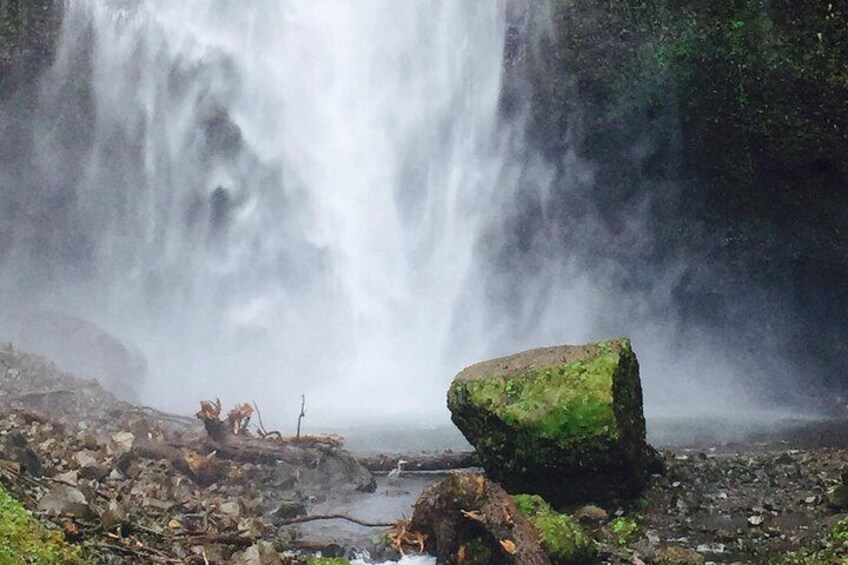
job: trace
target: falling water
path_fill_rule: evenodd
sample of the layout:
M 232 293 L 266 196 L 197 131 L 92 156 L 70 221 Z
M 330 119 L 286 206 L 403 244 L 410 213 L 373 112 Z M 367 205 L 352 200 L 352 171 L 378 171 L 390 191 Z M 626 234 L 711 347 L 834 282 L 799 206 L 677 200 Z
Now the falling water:
M 147 401 L 185 410 L 201 397 L 220 395 L 233 401 L 255 398 L 271 413 L 293 408 L 306 392 L 314 417 L 367 412 L 429 414 L 443 405 L 444 383 L 465 363 L 487 354 L 491 344 L 483 318 L 485 269 L 476 251 L 482 234 L 509 194 L 503 157 L 506 135 L 498 123 L 504 30 L 504 6 L 497 2 L 287 1 L 128 1 L 70 2 L 58 56 L 42 93 L 46 105 L 60 106 L 74 82 L 90 79 L 92 115 L 90 146 L 74 156 L 79 169 L 72 187 L 65 178 L 54 181 L 73 194 L 69 220 L 80 235 L 86 269 L 51 287 L 42 302 L 92 318 L 140 346 L 151 363 Z M 46 125 L 38 138 L 39 166 L 49 169 L 68 143 Z M 77 60 L 90 57 L 88 69 Z
M 643 364 L 648 406 L 666 405 L 688 414 L 693 407 L 744 405 L 746 389 L 730 359 L 716 353 L 707 334 L 681 341 L 672 321 L 656 316 L 680 273 L 656 272 L 650 295 L 625 302 L 613 298 L 602 269 L 592 274 L 577 270 L 565 249 L 544 249 L 528 263 L 496 264 L 511 237 L 505 224 L 529 178 L 544 205 L 554 172 L 521 149 L 522 112 L 505 119 L 502 108 L 507 28 L 505 2 L 363 0 L 355 2 L 324 0 L 83 0 L 67 3 L 57 60 L 41 82 L 37 118 L 27 123 L 34 143 L 16 166 L 0 169 L 8 193 L 0 195 L 0 214 L 12 209 L 11 237 L 0 243 L 0 311 L 16 308 L 56 311 L 89 319 L 137 347 L 148 360 L 149 372 L 141 392 L 146 402 L 186 413 L 199 399 L 219 396 L 228 403 L 256 399 L 271 425 L 292 425 L 305 393 L 310 424 L 359 419 L 444 417 L 444 392 L 452 375 L 469 362 L 533 346 L 581 341 L 623 332 L 633 335 Z M 592 168 L 569 152 L 558 171 L 577 189 L 591 182 Z M 543 204 L 539 217 L 518 220 L 547 222 Z M 627 227 L 639 236 L 638 219 Z

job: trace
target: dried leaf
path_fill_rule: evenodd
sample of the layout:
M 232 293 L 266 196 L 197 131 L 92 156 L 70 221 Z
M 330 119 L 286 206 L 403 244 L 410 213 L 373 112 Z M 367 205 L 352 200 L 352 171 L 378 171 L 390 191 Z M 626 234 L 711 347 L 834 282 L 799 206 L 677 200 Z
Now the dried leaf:
M 509 511 L 505 504 L 503 507 L 502 505 L 503 520 L 505 524 L 512 526 L 514 523 L 512 516 Z
M 460 510 L 463 516 L 469 519 L 479 522 L 484 522 L 484 517 L 478 510 L 470 511 Z
M 515 544 L 513 541 L 506 539 L 502 540 L 499 540 L 499 542 L 502 547 L 508 554 L 513 555 L 516 553 L 517 549 Z

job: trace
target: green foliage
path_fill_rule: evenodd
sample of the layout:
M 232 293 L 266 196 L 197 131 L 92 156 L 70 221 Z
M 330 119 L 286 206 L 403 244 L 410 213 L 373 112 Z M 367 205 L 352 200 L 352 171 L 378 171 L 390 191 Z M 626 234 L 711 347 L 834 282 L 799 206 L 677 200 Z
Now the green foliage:
M 579 2 L 575 0 L 552 1 L 552 37 L 543 38 L 531 61 L 534 90 L 534 134 L 543 137 L 542 144 L 556 144 L 567 132 L 581 140 L 576 147 L 580 155 L 599 163 L 596 198 L 620 208 L 625 197 L 653 188 L 640 164 L 650 164 L 659 175 L 674 163 L 685 180 L 696 183 L 706 213 L 713 217 L 807 224 L 837 234 L 848 226 L 839 209 L 829 205 L 848 181 L 848 36 L 845 32 L 848 10 L 845 2 L 795 2 L 791 0 L 724 0 L 713 2 L 694 0 L 618 0 L 611 2 Z M 628 168 L 627 156 L 644 132 L 654 130 L 653 139 L 669 140 L 651 146 L 652 153 Z M 575 123 L 567 123 L 570 116 L 579 116 Z
M 534 494 L 517 494 L 512 496 L 514 502 L 523 515 L 530 517 L 542 512 L 547 512 L 551 510 L 550 506 L 541 496 Z
M 0 565 L 12 565 L 25 564 L 36 565 L 85 565 L 78 548 L 74 548 L 65 543 L 60 532 L 51 532 L 38 522 L 0 485 Z
M 818 171 L 832 169 L 844 179 L 848 178 L 848 34 L 844 33 L 848 9 L 844 3 L 797 3 L 790 0 L 700 2 L 680 0 L 673 2 L 654 1 L 644 3 L 653 6 L 658 18 L 652 22 L 632 17 L 630 23 L 646 31 L 647 41 L 658 42 L 657 67 L 664 77 L 661 81 L 675 92 L 683 127 L 684 156 L 687 168 L 713 180 L 711 200 L 723 212 L 771 214 L 795 202 L 803 210 L 809 201 L 799 189 L 827 190 L 816 186 Z M 822 184 L 836 181 L 822 179 Z
M 613 533 L 618 544 L 622 546 L 626 546 L 638 540 L 641 534 L 641 530 L 637 522 L 633 519 L 625 517 L 617 517 L 609 525 L 609 530 Z
M 538 495 L 519 494 L 512 497 L 516 505 L 539 532 L 540 537 L 543 547 L 554 565 L 570 563 L 577 563 L 588 562 L 594 559 L 597 554 L 597 543 L 586 535 L 578 523 L 566 514 L 555 512 L 547 502 Z
M 343 558 L 338 558 L 312 557 L 307 560 L 307 565 L 349 565 L 349 561 Z

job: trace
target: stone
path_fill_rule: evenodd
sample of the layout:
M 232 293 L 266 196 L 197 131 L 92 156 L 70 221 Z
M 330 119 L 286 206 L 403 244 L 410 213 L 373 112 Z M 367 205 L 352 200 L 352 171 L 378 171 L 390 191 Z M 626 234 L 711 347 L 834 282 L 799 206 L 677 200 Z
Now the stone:
M 236 563 L 243 565 L 280 565 L 282 562 L 280 555 L 274 550 L 272 544 L 263 541 L 253 545 L 248 548 L 238 556 Z
M 79 472 L 76 470 L 72 470 L 56 475 L 54 478 L 55 481 L 61 483 L 65 483 L 75 487 L 78 486 L 79 480 Z
M 571 502 L 593 500 L 600 501 L 638 494 L 645 486 L 655 463 L 653 450 L 647 446 L 638 363 L 629 340 L 623 338 L 580 346 L 562 346 L 537 349 L 473 365 L 456 376 L 448 393 L 448 405 L 453 421 L 476 450 L 487 475 L 513 493 L 523 492 L 540 494 L 556 507 Z
M 574 519 L 582 523 L 603 523 L 608 519 L 608 515 L 606 511 L 595 505 L 585 505 L 576 510 L 573 515 Z
M 827 506 L 832 509 L 837 510 L 843 510 L 848 508 L 848 487 L 844 484 L 840 483 L 827 492 Z
M 126 523 L 128 518 L 126 507 L 121 503 L 114 499 L 111 499 L 106 510 L 104 510 L 100 517 L 100 521 L 103 529 L 108 531 L 113 529 Z
M 79 477 L 84 479 L 100 481 L 110 474 L 110 469 L 104 465 L 96 464 L 91 464 L 80 468 L 79 473 Z
M 52 487 L 39 501 L 37 506 L 38 510 L 49 513 L 66 515 L 85 520 L 93 518 L 95 514 L 89 505 L 85 495 L 78 489 L 69 485 L 57 484 Z
M 38 454 L 34 451 L 25 437 L 19 432 L 13 432 L 8 438 L 11 448 L 12 459 L 20 464 L 21 468 L 28 474 L 35 477 L 40 477 L 43 473 L 43 466 Z
M 110 454 L 119 456 L 131 451 L 135 437 L 131 432 L 121 431 L 111 435 L 111 441 L 108 447 Z
M 297 517 L 307 515 L 307 510 L 305 504 L 299 501 L 282 501 L 276 509 L 271 513 L 275 521 L 282 522 Z
M 228 501 L 220 504 L 220 510 L 223 514 L 234 517 L 238 517 L 240 513 L 240 509 L 237 501 Z
M 94 453 L 88 450 L 86 450 L 75 453 L 73 457 L 74 461 L 76 461 L 80 468 L 96 465 L 97 464 L 97 460 Z

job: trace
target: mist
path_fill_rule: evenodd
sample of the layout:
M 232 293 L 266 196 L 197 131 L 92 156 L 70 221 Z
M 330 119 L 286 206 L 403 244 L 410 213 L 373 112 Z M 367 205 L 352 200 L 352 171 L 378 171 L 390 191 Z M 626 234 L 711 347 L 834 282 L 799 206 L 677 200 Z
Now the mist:
M 680 289 L 716 287 L 724 279 L 683 249 L 668 251 L 658 244 L 655 208 L 685 197 L 673 174 L 663 180 L 662 203 L 651 193 L 611 194 L 600 204 L 591 189 L 604 181 L 604 167 L 581 152 L 586 136 L 577 102 L 560 139 L 568 147 L 552 158 L 532 140 L 533 103 L 524 69 L 538 47 L 539 13 L 523 2 L 343 2 L 93 0 L 67 4 L 56 56 L 23 110 L 10 100 L 3 107 L 3 131 L 20 137 L 1 146 L 0 238 L 0 339 L 22 342 L 19 319 L 26 313 L 55 313 L 95 323 L 147 362 L 132 387 L 141 401 L 168 410 L 193 413 L 200 399 L 219 397 L 226 403 L 256 400 L 268 425 L 289 425 L 305 393 L 310 426 L 386 421 L 447 422 L 444 394 L 454 374 L 470 363 L 527 348 L 629 335 L 639 358 L 648 419 L 701 415 L 776 418 L 790 410 L 795 415 L 816 413 L 797 387 L 796 366 L 781 353 L 792 332 L 771 288 L 752 286 L 730 290 L 733 300 L 721 319 L 692 315 L 681 306 Z M 647 128 L 628 150 L 634 163 L 642 163 L 657 143 L 678 144 Z M 29 128 L 20 127 L 24 111 L 36 117 Z

